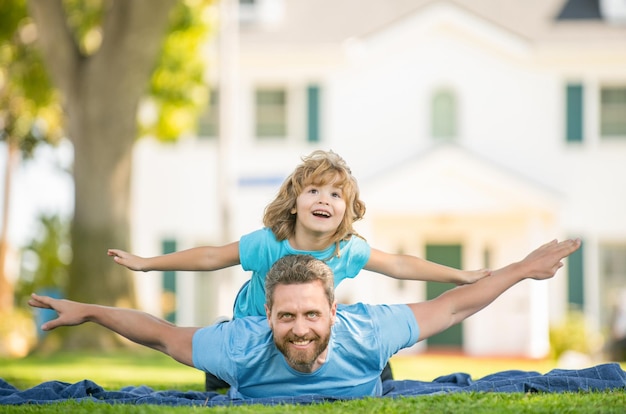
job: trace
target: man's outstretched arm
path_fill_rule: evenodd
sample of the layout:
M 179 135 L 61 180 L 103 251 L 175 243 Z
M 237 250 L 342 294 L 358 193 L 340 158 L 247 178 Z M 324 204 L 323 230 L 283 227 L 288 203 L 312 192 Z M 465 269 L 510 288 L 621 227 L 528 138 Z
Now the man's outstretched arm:
M 161 351 L 181 363 L 192 366 L 192 337 L 198 328 L 182 328 L 143 312 L 135 310 L 103 306 L 56 299 L 50 297 L 33 294 L 27 303 L 33 307 L 55 310 L 58 314 L 57 318 L 43 324 L 41 328 L 47 331 L 63 326 L 74 326 L 89 322 L 93 322 L 119 334 L 136 343 Z
M 522 260 L 494 271 L 491 275 L 480 280 L 473 284 L 460 286 L 445 292 L 437 298 L 426 302 L 409 304 L 420 328 L 420 340 L 430 337 L 462 321 L 485 307 L 491 303 L 504 292 L 522 280 L 530 278 L 540 280 L 551 278 L 562 265 L 562 260 L 580 247 L 580 239 L 559 242 L 553 241 L 545 244 L 532 252 Z

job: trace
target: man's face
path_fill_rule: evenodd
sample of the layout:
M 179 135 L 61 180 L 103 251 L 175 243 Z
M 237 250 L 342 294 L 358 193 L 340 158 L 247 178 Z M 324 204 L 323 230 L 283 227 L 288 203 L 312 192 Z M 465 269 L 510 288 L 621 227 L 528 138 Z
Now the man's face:
M 274 341 L 278 349 L 282 352 L 290 366 L 301 372 L 312 372 L 321 366 L 325 361 L 332 326 L 335 320 L 336 310 L 336 304 L 329 304 L 321 282 L 317 281 L 311 283 L 284 285 L 277 285 L 274 292 L 274 302 L 271 310 L 266 308 L 267 316 L 270 327 L 273 331 Z

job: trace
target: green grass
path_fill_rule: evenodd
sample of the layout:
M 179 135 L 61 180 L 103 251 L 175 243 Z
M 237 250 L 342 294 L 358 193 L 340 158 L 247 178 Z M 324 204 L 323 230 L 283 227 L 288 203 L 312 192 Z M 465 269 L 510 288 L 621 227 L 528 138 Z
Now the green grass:
M 208 410 L 212 413 L 281 413 L 286 411 L 296 413 L 414 413 L 418 412 L 459 413 L 626 413 L 626 390 L 611 392 L 589 393 L 544 394 L 465 393 L 392 399 L 382 398 L 369 398 L 353 401 L 297 406 L 277 406 L 191 407 L 170 407 L 145 405 L 123 406 L 123 413 L 188 413 Z M 156 352 L 146 351 L 126 352 L 99 356 L 85 353 L 63 354 L 48 356 L 31 356 L 18 360 L 0 360 L 0 376 L 22 390 L 49 380 L 59 380 L 72 383 L 88 378 L 111 391 L 129 385 L 147 385 L 156 389 L 192 390 L 199 391 L 203 389 L 204 375 L 196 370 L 179 364 Z M 413 379 L 429 381 L 439 376 L 456 372 L 467 372 L 475 379 L 499 371 L 511 369 L 546 372 L 555 367 L 553 361 L 497 358 L 469 358 L 453 355 L 396 356 L 391 360 L 395 379 Z M 64 402 L 45 406 L 29 405 L 0 407 L 1 413 L 120 413 L 120 407 L 107 404 Z

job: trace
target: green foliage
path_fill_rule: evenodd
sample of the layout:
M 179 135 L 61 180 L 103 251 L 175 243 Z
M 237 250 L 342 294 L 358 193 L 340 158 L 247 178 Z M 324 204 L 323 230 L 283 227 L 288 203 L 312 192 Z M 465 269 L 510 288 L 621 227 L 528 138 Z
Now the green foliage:
M 68 279 L 68 267 L 71 260 L 71 250 L 69 236 L 69 222 L 56 215 L 42 215 L 39 219 L 40 229 L 39 234 L 22 250 L 22 267 L 16 289 L 17 303 L 25 303 L 31 293 L 40 291 L 47 288 L 53 288 L 64 292 Z
M 26 157 L 32 156 L 35 146 L 42 142 L 56 143 L 62 137 L 61 118 L 61 111 L 56 94 L 52 88 L 39 51 L 36 46 L 37 30 L 27 13 L 25 0 L 0 1 L 0 64 L 0 139 L 17 143 Z
M 104 4 L 103 0 L 63 0 L 64 8 L 66 12 L 68 24 L 75 38 L 76 43 L 81 53 L 87 56 L 92 54 L 99 48 L 101 41 L 101 27 L 104 14 Z
M 165 41 L 159 61 L 151 79 L 150 88 L 150 98 L 147 105 L 154 113 L 139 122 L 143 136 L 149 134 L 167 141 L 174 141 L 183 133 L 195 130 L 199 114 L 208 101 L 208 91 L 205 78 L 205 64 L 201 49 L 205 44 L 212 29 L 211 11 L 214 3 L 210 0 L 189 0 L 178 2 L 172 13 L 169 34 Z
M 42 142 L 56 143 L 62 137 L 62 114 L 57 93 L 51 84 L 36 44 L 37 30 L 29 16 L 25 0 L 0 1 L 0 140 L 14 139 L 20 144 L 23 154 L 31 156 L 36 145 Z M 213 0 L 186 0 L 177 2 L 172 13 L 169 33 L 164 42 L 163 50 L 152 77 L 147 100 L 152 113 L 148 120 L 139 120 L 141 135 L 149 134 L 167 141 L 174 141 L 182 134 L 196 129 L 198 116 L 208 100 L 208 92 L 205 79 L 205 65 L 201 51 L 212 29 Z M 102 40 L 102 25 L 107 2 L 103 0 L 63 0 L 68 23 L 81 53 L 87 56 L 97 52 Z
M 589 355 L 593 350 L 593 341 L 587 326 L 583 312 L 576 310 L 570 310 L 561 324 L 551 327 L 549 335 L 551 347 L 551 358 L 558 359 L 565 351 L 574 351 L 583 354 Z

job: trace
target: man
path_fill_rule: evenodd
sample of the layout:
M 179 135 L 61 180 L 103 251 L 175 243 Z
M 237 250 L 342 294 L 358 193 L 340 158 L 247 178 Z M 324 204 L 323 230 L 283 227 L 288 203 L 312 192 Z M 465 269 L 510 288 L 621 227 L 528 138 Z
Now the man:
M 485 307 L 510 287 L 525 279 L 549 279 L 562 265 L 561 260 L 580 248 L 580 240 L 567 240 L 562 242 L 552 241 L 535 250 L 522 260 L 499 269 L 474 284 L 459 286 L 430 301 L 403 305 L 350 305 L 338 309 L 334 297 L 332 273 L 325 263 L 306 255 L 285 256 L 276 263 L 266 277 L 266 317 L 245 317 L 203 328 L 179 327 L 139 311 L 94 305 L 33 295 L 28 304 L 34 307 L 54 309 L 59 314 L 58 318 L 44 324 L 41 329 L 50 330 L 60 326 L 74 326 L 90 321 L 110 329 L 135 342 L 163 352 L 181 363 L 212 373 L 231 384 L 230 396 L 234 398 L 278 397 L 311 394 L 342 396 L 376 396 L 381 394 L 380 374 L 387 360 L 400 349 L 427 338 L 463 320 Z

